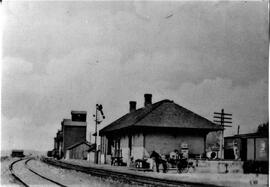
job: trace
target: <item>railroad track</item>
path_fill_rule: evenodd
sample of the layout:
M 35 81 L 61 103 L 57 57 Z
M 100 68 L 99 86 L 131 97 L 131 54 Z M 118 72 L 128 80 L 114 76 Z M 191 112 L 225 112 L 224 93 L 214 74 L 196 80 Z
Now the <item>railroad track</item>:
M 102 177 L 107 178 L 109 177 L 114 180 L 120 181 L 126 183 L 134 183 L 152 186 L 171 186 L 194 187 L 198 186 L 217 187 L 214 185 L 189 182 L 183 182 L 179 181 L 169 180 L 162 178 L 157 178 L 149 176 L 141 175 L 134 174 L 125 172 L 110 170 L 99 168 L 80 166 L 68 163 L 65 163 L 60 161 L 56 161 L 51 159 L 45 158 L 41 159 L 46 163 L 66 169 L 70 169 L 90 174 L 94 176 Z
M 42 175 L 31 168 L 30 167 L 28 164 L 29 161 L 33 159 L 34 158 L 22 158 L 20 159 L 19 159 L 13 162 L 9 165 L 9 169 L 14 178 L 20 182 L 23 186 L 28 187 L 32 185 L 28 184 L 27 183 L 27 182 L 20 177 L 18 173 L 17 174 L 15 170 L 14 172 L 14 165 L 20 162 L 23 162 L 24 160 L 24 164 L 25 168 L 32 173 L 33 173 L 38 177 L 50 182 L 52 184 L 63 187 L 67 187 L 66 186 L 58 182 L 48 178 Z

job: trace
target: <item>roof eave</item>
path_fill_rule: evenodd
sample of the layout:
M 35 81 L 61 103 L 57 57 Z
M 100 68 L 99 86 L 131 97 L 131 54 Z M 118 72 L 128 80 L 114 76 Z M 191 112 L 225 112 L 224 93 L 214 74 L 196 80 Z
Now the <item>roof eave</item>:
M 195 130 L 200 130 L 212 132 L 217 131 L 224 130 L 221 128 L 196 128 L 180 127 L 168 127 L 152 126 L 142 126 L 130 125 L 132 126 L 125 127 L 123 128 L 110 130 L 106 131 L 107 130 L 103 131 L 99 131 L 99 135 L 101 136 L 104 135 L 108 135 L 106 134 L 114 132 L 118 131 L 117 132 L 130 128 L 142 127 L 151 128 L 160 128 L 175 129 L 180 129 L 193 130 L 197 129 Z M 95 136 L 96 134 L 97 133 L 92 134 Z

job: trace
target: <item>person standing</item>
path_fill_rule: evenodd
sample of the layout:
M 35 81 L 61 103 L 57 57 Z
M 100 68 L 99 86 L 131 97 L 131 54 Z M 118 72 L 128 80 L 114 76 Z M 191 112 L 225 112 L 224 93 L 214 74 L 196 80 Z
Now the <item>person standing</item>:
M 152 152 L 150 156 L 150 159 L 151 157 L 154 161 L 156 166 L 156 171 L 159 172 L 159 165 L 161 161 L 161 157 L 157 152 L 153 151 Z

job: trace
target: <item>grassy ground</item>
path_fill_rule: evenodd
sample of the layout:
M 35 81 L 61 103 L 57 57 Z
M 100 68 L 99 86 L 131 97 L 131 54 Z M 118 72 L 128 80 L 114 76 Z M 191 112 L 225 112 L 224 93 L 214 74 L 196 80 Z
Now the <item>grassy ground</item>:
M 16 160 L 16 159 L 8 157 L 1 157 L 1 186 L 19 186 L 16 182 L 14 178 L 11 174 L 9 169 L 9 165 L 14 161 Z

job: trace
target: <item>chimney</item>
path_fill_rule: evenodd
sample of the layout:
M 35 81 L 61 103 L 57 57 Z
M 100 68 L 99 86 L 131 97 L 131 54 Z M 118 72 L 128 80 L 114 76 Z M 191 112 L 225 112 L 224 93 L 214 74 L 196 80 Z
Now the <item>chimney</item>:
M 129 102 L 130 106 L 130 112 L 132 112 L 136 110 L 136 101 L 131 101 Z
M 152 104 L 152 94 L 144 94 L 145 99 L 144 106 L 147 107 L 147 106 Z

